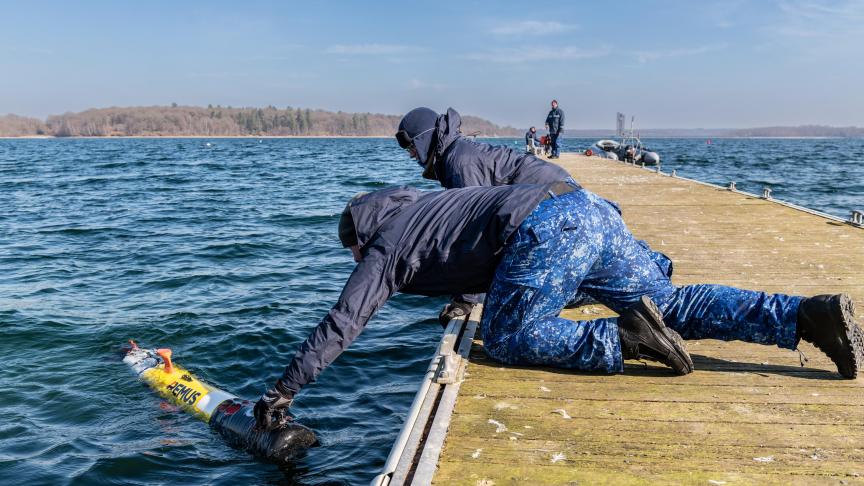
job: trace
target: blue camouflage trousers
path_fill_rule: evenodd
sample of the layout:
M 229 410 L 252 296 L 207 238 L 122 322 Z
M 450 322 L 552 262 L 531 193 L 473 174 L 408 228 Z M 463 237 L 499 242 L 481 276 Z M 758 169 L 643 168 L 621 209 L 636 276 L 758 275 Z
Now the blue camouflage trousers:
M 494 359 L 508 364 L 535 365 L 620 373 L 623 367 L 616 317 L 575 322 L 558 316 L 564 305 L 579 293 L 586 294 L 618 313 L 638 302 L 641 296 L 649 295 L 662 311 L 665 323 L 686 339 L 739 340 L 794 349 L 797 345 L 797 310 L 802 297 L 743 290 L 719 285 L 695 285 L 676 287 L 670 281 L 667 270 L 646 244 L 635 239 L 625 225 L 618 211 L 607 201 L 588 191 L 580 190 L 542 201 L 509 239 L 485 300 L 481 328 L 486 352 Z

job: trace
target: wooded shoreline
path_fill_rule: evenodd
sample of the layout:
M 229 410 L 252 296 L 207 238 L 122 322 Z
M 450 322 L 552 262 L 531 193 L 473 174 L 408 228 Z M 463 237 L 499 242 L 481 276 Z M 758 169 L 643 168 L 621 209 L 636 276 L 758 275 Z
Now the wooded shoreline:
M 242 108 L 215 106 L 201 107 L 172 105 L 143 107 L 117 107 L 87 110 L 82 112 L 50 116 L 45 120 L 14 115 L 0 116 L 0 137 L 79 137 L 154 136 L 171 137 L 175 136 L 204 137 L 226 136 L 235 137 L 323 137 L 348 136 L 393 137 L 402 115 L 336 112 L 287 107 L 282 109 L 271 106 L 263 108 Z M 463 117 L 463 133 L 484 136 L 520 136 L 522 131 L 512 127 L 501 127 L 487 120 L 469 115 Z

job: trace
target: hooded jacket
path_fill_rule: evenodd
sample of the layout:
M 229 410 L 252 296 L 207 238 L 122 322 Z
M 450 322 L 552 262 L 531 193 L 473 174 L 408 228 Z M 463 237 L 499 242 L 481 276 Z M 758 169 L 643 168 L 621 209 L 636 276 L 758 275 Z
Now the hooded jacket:
M 550 110 L 548 114 L 545 122 L 548 127 L 551 134 L 557 134 L 564 130 L 564 123 L 565 119 L 563 110 L 561 110 L 559 106 Z
M 434 130 L 423 133 L 414 139 L 421 165 L 428 166 L 431 157 L 433 175 L 446 189 L 474 186 L 498 186 L 516 184 L 544 184 L 572 180 L 567 172 L 559 166 L 549 163 L 529 154 L 501 146 L 495 146 L 466 139 L 461 134 L 461 116 L 451 108 L 437 119 Z
M 349 278 L 337 302 L 300 347 L 280 380 L 280 387 L 296 394 L 302 386 L 312 381 L 353 342 L 376 311 L 396 292 L 430 296 L 463 293 L 485 292 L 491 283 L 503 248 L 508 238 L 546 195 L 550 185 L 520 185 L 495 187 L 476 187 L 427 193 L 407 186 L 383 189 L 352 200 L 349 209 L 355 224 L 362 257 Z

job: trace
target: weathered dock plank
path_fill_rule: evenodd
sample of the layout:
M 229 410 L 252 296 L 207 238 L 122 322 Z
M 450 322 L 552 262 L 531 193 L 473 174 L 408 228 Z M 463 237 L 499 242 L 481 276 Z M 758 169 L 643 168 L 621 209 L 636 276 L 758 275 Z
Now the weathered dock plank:
M 809 345 L 801 346 L 809 361 L 802 368 L 798 353 L 757 345 L 704 340 L 687 342 L 698 371 L 683 377 L 672 376 L 657 366 L 628 362 L 625 374 L 612 376 L 547 369 L 502 366 L 484 356 L 481 342 L 475 342 L 466 379 L 462 385 L 435 480 L 439 484 L 501 485 L 517 484 L 864 484 L 864 380 L 840 380 L 829 360 Z M 841 292 L 851 293 L 859 309 L 864 309 L 864 230 L 768 201 L 617 163 L 567 154 L 559 160 L 586 188 L 621 204 L 628 224 L 635 234 L 674 259 L 676 284 L 719 283 L 754 289 L 804 295 Z M 593 307 L 566 311 L 563 315 L 578 320 L 608 315 L 608 311 Z

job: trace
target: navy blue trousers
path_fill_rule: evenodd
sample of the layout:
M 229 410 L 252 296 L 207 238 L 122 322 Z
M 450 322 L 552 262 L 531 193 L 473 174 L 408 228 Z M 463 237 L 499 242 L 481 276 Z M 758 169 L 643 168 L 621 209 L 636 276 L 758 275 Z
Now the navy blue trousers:
M 556 157 L 560 156 L 560 142 L 561 136 L 560 134 L 550 133 L 551 141 L 551 155 Z
M 634 238 L 613 205 L 587 190 L 577 190 L 571 193 L 543 201 L 509 239 L 485 300 L 481 327 L 486 351 L 492 358 L 508 364 L 539 365 L 610 372 L 623 372 L 619 335 L 615 317 L 576 322 L 559 317 L 560 310 L 579 293 L 584 293 L 618 313 L 636 303 L 642 295 L 649 295 L 662 311 L 666 325 L 675 330 L 685 339 L 704 339 L 739 340 L 794 349 L 797 345 L 796 320 L 801 297 L 744 290 L 718 285 L 695 285 L 676 287 L 671 283 L 667 271 L 648 247 Z

